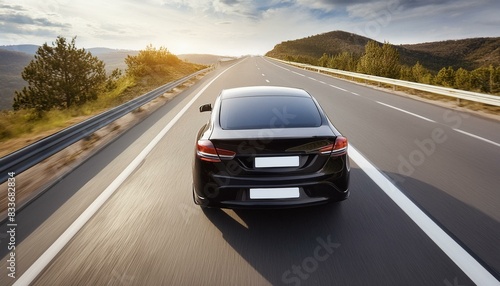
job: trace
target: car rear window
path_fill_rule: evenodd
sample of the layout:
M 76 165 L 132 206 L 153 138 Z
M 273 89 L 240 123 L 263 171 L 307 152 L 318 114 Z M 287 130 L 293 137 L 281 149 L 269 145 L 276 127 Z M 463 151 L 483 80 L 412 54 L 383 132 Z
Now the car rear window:
M 227 130 L 248 129 L 285 128 L 312 127 L 319 127 L 321 124 L 321 117 L 315 104 L 311 98 L 302 97 L 272 96 L 260 96 L 256 97 L 245 97 L 229 98 L 222 100 L 220 112 L 220 124 L 222 128 Z

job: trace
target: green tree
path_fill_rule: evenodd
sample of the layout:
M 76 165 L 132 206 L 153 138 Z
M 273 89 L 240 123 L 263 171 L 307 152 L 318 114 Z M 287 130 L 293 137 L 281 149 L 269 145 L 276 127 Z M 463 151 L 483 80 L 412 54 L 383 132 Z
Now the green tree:
M 463 68 L 459 68 L 455 73 L 455 78 L 454 83 L 455 81 L 455 87 L 462 90 L 471 90 L 472 85 L 471 84 L 471 77 L 470 72 L 466 70 Z
M 400 67 L 400 79 L 402 80 L 414 82 L 418 82 L 417 81 L 415 78 L 411 67 L 404 65 Z
M 358 64 L 358 71 L 362 73 L 374 75 L 378 75 L 380 70 L 380 66 L 382 58 L 382 50 L 378 44 L 374 41 L 369 41 L 365 46 L 365 51 L 364 55 L 360 58 L 360 62 Z
M 490 92 L 490 69 L 485 67 L 481 67 L 476 69 L 471 72 L 471 80 L 472 90 L 478 91 L 481 92 Z
M 453 68 L 451 67 L 447 67 L 449 68 L 442 68 L 438 73 L 435 78 L 435 83 L 442 86 L 447 87 L 454 87 L 455 85 L 455 72 Z
M 500 67 L 495 67 L 491 65 L 489 66 L 490 80 L 489 84 L 490 86 L 490 90 L 489 92 L 493 94 L 497 94 L 500 93 Z
M 172 71 L 171 67 L 178 65 L 181 61 L 178 57 L 170 53 L 167 48 L 161 47 L 158 49 L 154 48 L 150 43 L 145 50 L 141 50 L 136 56 L 129 56 L 124 60 L 127 65 L 127 73 L 135 77 L 141 78 L 147 76 L 158 78 L 163 76 Z
M 357 66 L 357 59 L 352 53 L 345 51 L 341 53 L 340 53 L 333 57 L 332 57 L 330 62 L 331 68 L 349 71 L 355 71 Z
M 318 61 L 318 65 L 322 67 L 329 67 L 329 63 L 331 59 L 330 55 L 329 57 L 325 52 L 320 59 Z
M 399 76 L 400 67 L 399 58 L 399 54 L 397 50 L 389 43 L 385 42 L 382 47 L 382 58 L 380 76 L 391 78 L 398 78 Z
M 400 69 L 399 56 L 398 52 L 390 43 L 386 42 L 381 46 L 375 41 L 369 41 L 365 47 L 365 53 L 360 59 L 358 66 L 358 71 L 364 73 L 379 76 L 393 78 L 399 78 Z
M 411 70 L 414 78 L 416 82 L 421 83 L 427 84 L 431 84 L 432 80 L 432 76 L 431 72 L 418 62 L 411 68 Z
M 39 112 L 46 111 L 53 108 L 66 109 L 72 106 L 79 105 L 91 100 L 95 100 L 102 89 L 106 81 L 105 65 L 99 59 L 83 49 L 76 49 L 75 42 L 76 37 L 69 42 L 63 37 L 59 36 L 54 43 L 50 46 L 46 43 L 38 49 L 33 59 L 25 68 L 22 73 L 22 77 L 29 85 L 20 91 L 16 91 L 13 106 L 15 110 L 32 108 Z

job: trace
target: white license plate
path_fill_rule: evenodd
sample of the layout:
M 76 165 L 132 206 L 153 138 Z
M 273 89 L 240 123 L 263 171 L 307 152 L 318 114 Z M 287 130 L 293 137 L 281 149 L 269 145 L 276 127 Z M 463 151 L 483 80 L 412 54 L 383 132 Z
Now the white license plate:
M 280 199 L 295 198 L 299 198 L 299 188 L 297 187 L 292 187 L 290 188 L 251 188 L 250 191 L 250 199 Z
M 299 156 L 282 156 L 280 157 L 256 157 L 255 160 L 255 168 L 261 168 L 282 167 L 298 167 L 299 165 Z

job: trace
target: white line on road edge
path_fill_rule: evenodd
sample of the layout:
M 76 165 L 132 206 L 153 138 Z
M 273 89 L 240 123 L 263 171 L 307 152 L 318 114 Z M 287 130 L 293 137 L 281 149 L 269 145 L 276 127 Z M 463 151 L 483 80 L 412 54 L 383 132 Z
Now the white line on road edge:
M 453 128 L 453 130 L 454 130 L 461 133 L 475 138 L 486 142 L 497 146 L 500 147 L 500 144 L 485 138 L 479 136 L 471 133 L 469 133 L 459 129 Z
M 380 104 L 394 109 L 408 114 L 422 119 L 427 121 L 435 123 L 435 121 L 419 115 L 402 109 L 398 108 L 388 104 L 377 101 L 376 102 Z
M 64 247 L 73 237 L 90 219 L 121 185 L 134 171 L 142 162 L 172 127 L 201 95 L 209 86 L 223 74 L 236 65 L 233 65 L 222 72 L 213 79 L 190 100 L 180 111 L 160 132 L 141 152 L 122 172 L 95 200 L 68 228 L 31 266 L 26 272 L 21 275 L 13 285 L 29 285 Z
M 395 203 L 427 234 L 427 235 L 476 285 L 500 285 L 500 282 L 478 262 L 452 238 L 443 230 L 406 196 L 397 187 L 360 153 L 351 145 L 349 147 L 349 156 Z

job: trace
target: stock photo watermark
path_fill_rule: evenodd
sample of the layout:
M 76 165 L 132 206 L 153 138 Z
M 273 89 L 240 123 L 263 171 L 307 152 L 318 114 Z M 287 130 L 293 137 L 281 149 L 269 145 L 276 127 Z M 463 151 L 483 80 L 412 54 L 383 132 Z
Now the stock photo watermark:
M 300 263 L 291 265 L 291 267 L 285 271 L 282 275 L 281 279 L 284 284 L 292 284 L 296 286 L 301 285 L 301 282 L 310 278 L 311 275 L 320 268 L 320 263 L 326 261 L 333 253 L 335 249 L 339 248 L 342 244 L 335 242 L 331 242 L 331 237 L 329 234 L 326 239 L 326 240 L 320 237 L 317 237 L 316 240 L 318 244 L 314 249 L 311 256 L 305 257 Z
M 438 148 L 439 145 L 447 141 L 449 138 L 444 128 L 440 127 L 435 127 L 431 132 L 428 137 L 421 139 L 415 139 L 414 142 L 416 148 L 406 155 L 398 155 L 398 163 L 396 181 L 403 182 L 405 177 L 409 177 L 416 171 L 417 167 L 422 166 L 428 158 L 434 154 Z M 455 111 L 447 110 L 443 115 L 443 121 L 453 129 L 459 128 L 462 124 L 464 119 L 470 117 L 469 115 Z
M 8 227 L 6 238 L 8 239 L 7 248 L 9 252 L 7 260 L 7 268 L 9 277 L 15 279 L 16 277 L 16 230 L 17 226 L 16 219 L 16 180 L 14 172 L 9 172 L 8 175 L 7 185 L 8 189 L 7 194 L 7 229 Z
M 397 12 L 401 6 L 400 0 L 391 0 L 386 2 L 385 3 L 384 8 L 376 12 L 370 12 L 363 16 L 367 21 L 364 23 L 362 28 L 359 27 L 355 28 L 357 34 L 362 35 L 366 37 L 372 38 L 376 38 L 381 33 L 382 29 L 386 27 L 391 23 L 393 19 L 393 15 Z

